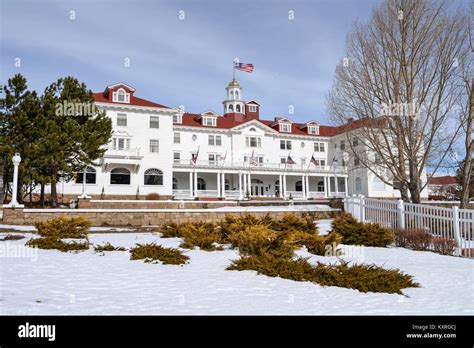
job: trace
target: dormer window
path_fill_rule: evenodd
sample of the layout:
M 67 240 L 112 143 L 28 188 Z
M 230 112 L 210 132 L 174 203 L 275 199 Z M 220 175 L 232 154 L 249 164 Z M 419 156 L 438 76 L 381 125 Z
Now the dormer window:
M 315 135 L 319 134 L 319 127 L 315 126 L 309 126 L 307 127 L 308 133 L 309 134 L 315 134 Z
M 257 110 L 257 106 L 255 105 L 249 105 L 249 111 L 252 112 L 256 112 Z
M 130 101 L 130 94 L 125 92 L 125 90 L 121 88 L 115 92 L 113 92 L 113 101 L 116 102 L 125 103 L 129 103 Z
M 173 115 L 173 124 L 182 124 L 182 115 Z
M 210 126 L 215 127 L 216 125 L 216 118 L 214 117 L 204 117 L 203 116 L 202 121 L 203 119 L 202 124 L 206 126 Z
M 285 132 L 290 133 L 291 131 L 291 124 L 285 123 L 281 123 L 280 122 L 279 127 L 280 132 Z

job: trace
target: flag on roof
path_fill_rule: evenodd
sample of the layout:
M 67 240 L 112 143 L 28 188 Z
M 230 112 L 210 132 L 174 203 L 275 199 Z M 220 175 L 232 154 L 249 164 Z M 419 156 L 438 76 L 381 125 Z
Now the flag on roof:
M 243 71 L 250 73 L 252 73 L 254 69 L 254 68 L 253 64 L 241 63 L 236 63 L 234 66 L 235 69 Z

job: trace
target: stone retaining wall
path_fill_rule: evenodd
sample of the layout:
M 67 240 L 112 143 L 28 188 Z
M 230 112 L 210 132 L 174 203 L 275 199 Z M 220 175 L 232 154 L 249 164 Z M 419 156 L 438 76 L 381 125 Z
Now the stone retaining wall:
M 26 224 L 30 225 L 36 222 L 41 222 L 60 217 L 83 217 L 91 221 L 93 226 L 136 226 L 159 225 L 165 222 L 173 222 L 177 223 L 203 221 L 206 222 L 215 222 L 221 220 L 228 214 L 239 216 L 247 213 L 244 211 L 221 211 L 206 209 L 193 209 L 171 210 L 167 211 L 159 209 L 116 209 L 114 210 L 102 209 L 18 209 L 4 208 L 3 223 L 10 224 Z M 299 215 L 309 214 L 315 219 L 330 218 L 340 213 L 337 209 L 329 211 L 294 211 Z M 249 213 L 257 217 L 261 217 L 269 214 L 276 219 L 282 218 L 288 211 L 283 210 L 281 211 L 254 211 Z

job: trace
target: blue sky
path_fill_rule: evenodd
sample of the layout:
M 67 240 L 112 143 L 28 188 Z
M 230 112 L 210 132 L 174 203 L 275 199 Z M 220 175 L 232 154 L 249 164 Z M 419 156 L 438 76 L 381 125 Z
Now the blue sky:
M 108 83 L 125 82 L 135 87 L 137 96 L 170 106 L 184 105 L 186 111 L 198 113 L 210 109 L 222 114 L 222 101 L 225 96 L 225 87 L 232 78 L 232 61 L 237 57 L 243 62 L 254 63 L 254 73 L 237 72 L 237 79 L 243 87 L 244 99 L 256 99 L 261 105 L 262 118 L 288 116 L 289 105 L 294 105 L 295 114 L 290 116 L 296 121 L 315 119 L 326 123 L 325 97 L 331 86 L 336 65 L 344 56 L 345 38 L 355 20 L 365 21 L 378 1 L 374 0 L 238 0 L 215 1 L 211 0 L 155 1 L 151 0 L 90 0 L 76 1 L 1 0 L 1 84 L 18 72 L 26 76 L 31 88 L 42 92 L 45 86 L 62 76 L 73 75 L 86 83 L 93 91 L 102 91 Z M 15 67 L 15 58 L 21 58 L 21 67 Z M 287 19 L 290 10 L 294 10 L 294 20 Z M 130 67 L 123 66 L 126 58 L 130 58 Z M 70 20 L 70 11 L 75 11 L 75 20 Z M 180 11 L 184 11 L 185 19 L 179 20 Z

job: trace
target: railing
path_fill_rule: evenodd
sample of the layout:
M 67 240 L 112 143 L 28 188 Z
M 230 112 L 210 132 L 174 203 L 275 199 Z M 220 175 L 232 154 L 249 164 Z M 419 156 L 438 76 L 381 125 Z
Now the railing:
M 457 256 L 474 257 L 474 210 L 464 209 L 459 209 L 456 205 L 452 208 L 438 207 L 430 205 L 406 203 L 401 200 L 397 201 L 370 199 L 363 196 L 354 196 L 344 198 L 344 203 L 345 211 L 350 213 L 361 222 L 374 222 L 388 228 L 399 228 L 411 230 L 425 230 L 434 237 L 451 239 L 455 241 L 457 246 L 456 252 Z
M 176 197 L 190 197 L 190 191 L 189 189 L 187 190 L 173 190 L 173 196 Z
M 140 148 L 133 148 L 120 150 L 118 149 L 109 148 L 105 154 L 104 157 L 110 156 L 133 157 L 139 157 L 140 155 Z
M 195 164 L 190 160 L 176 160 L 172 163 L 175 168 L 208 168 L 217 169 L 221 168 L 226 169 L 254 170 L 277 170 L 286 171 L 309 172 L 333 173 L 342 174 L 347 174 L 347 167 L 339 166 L 335 168 L 332 166 L 318 166 L 310 165 L 294 164 L 274 163 L 260 163 L 250 164 L 249 162 L 221 161 L 198 160 Z

